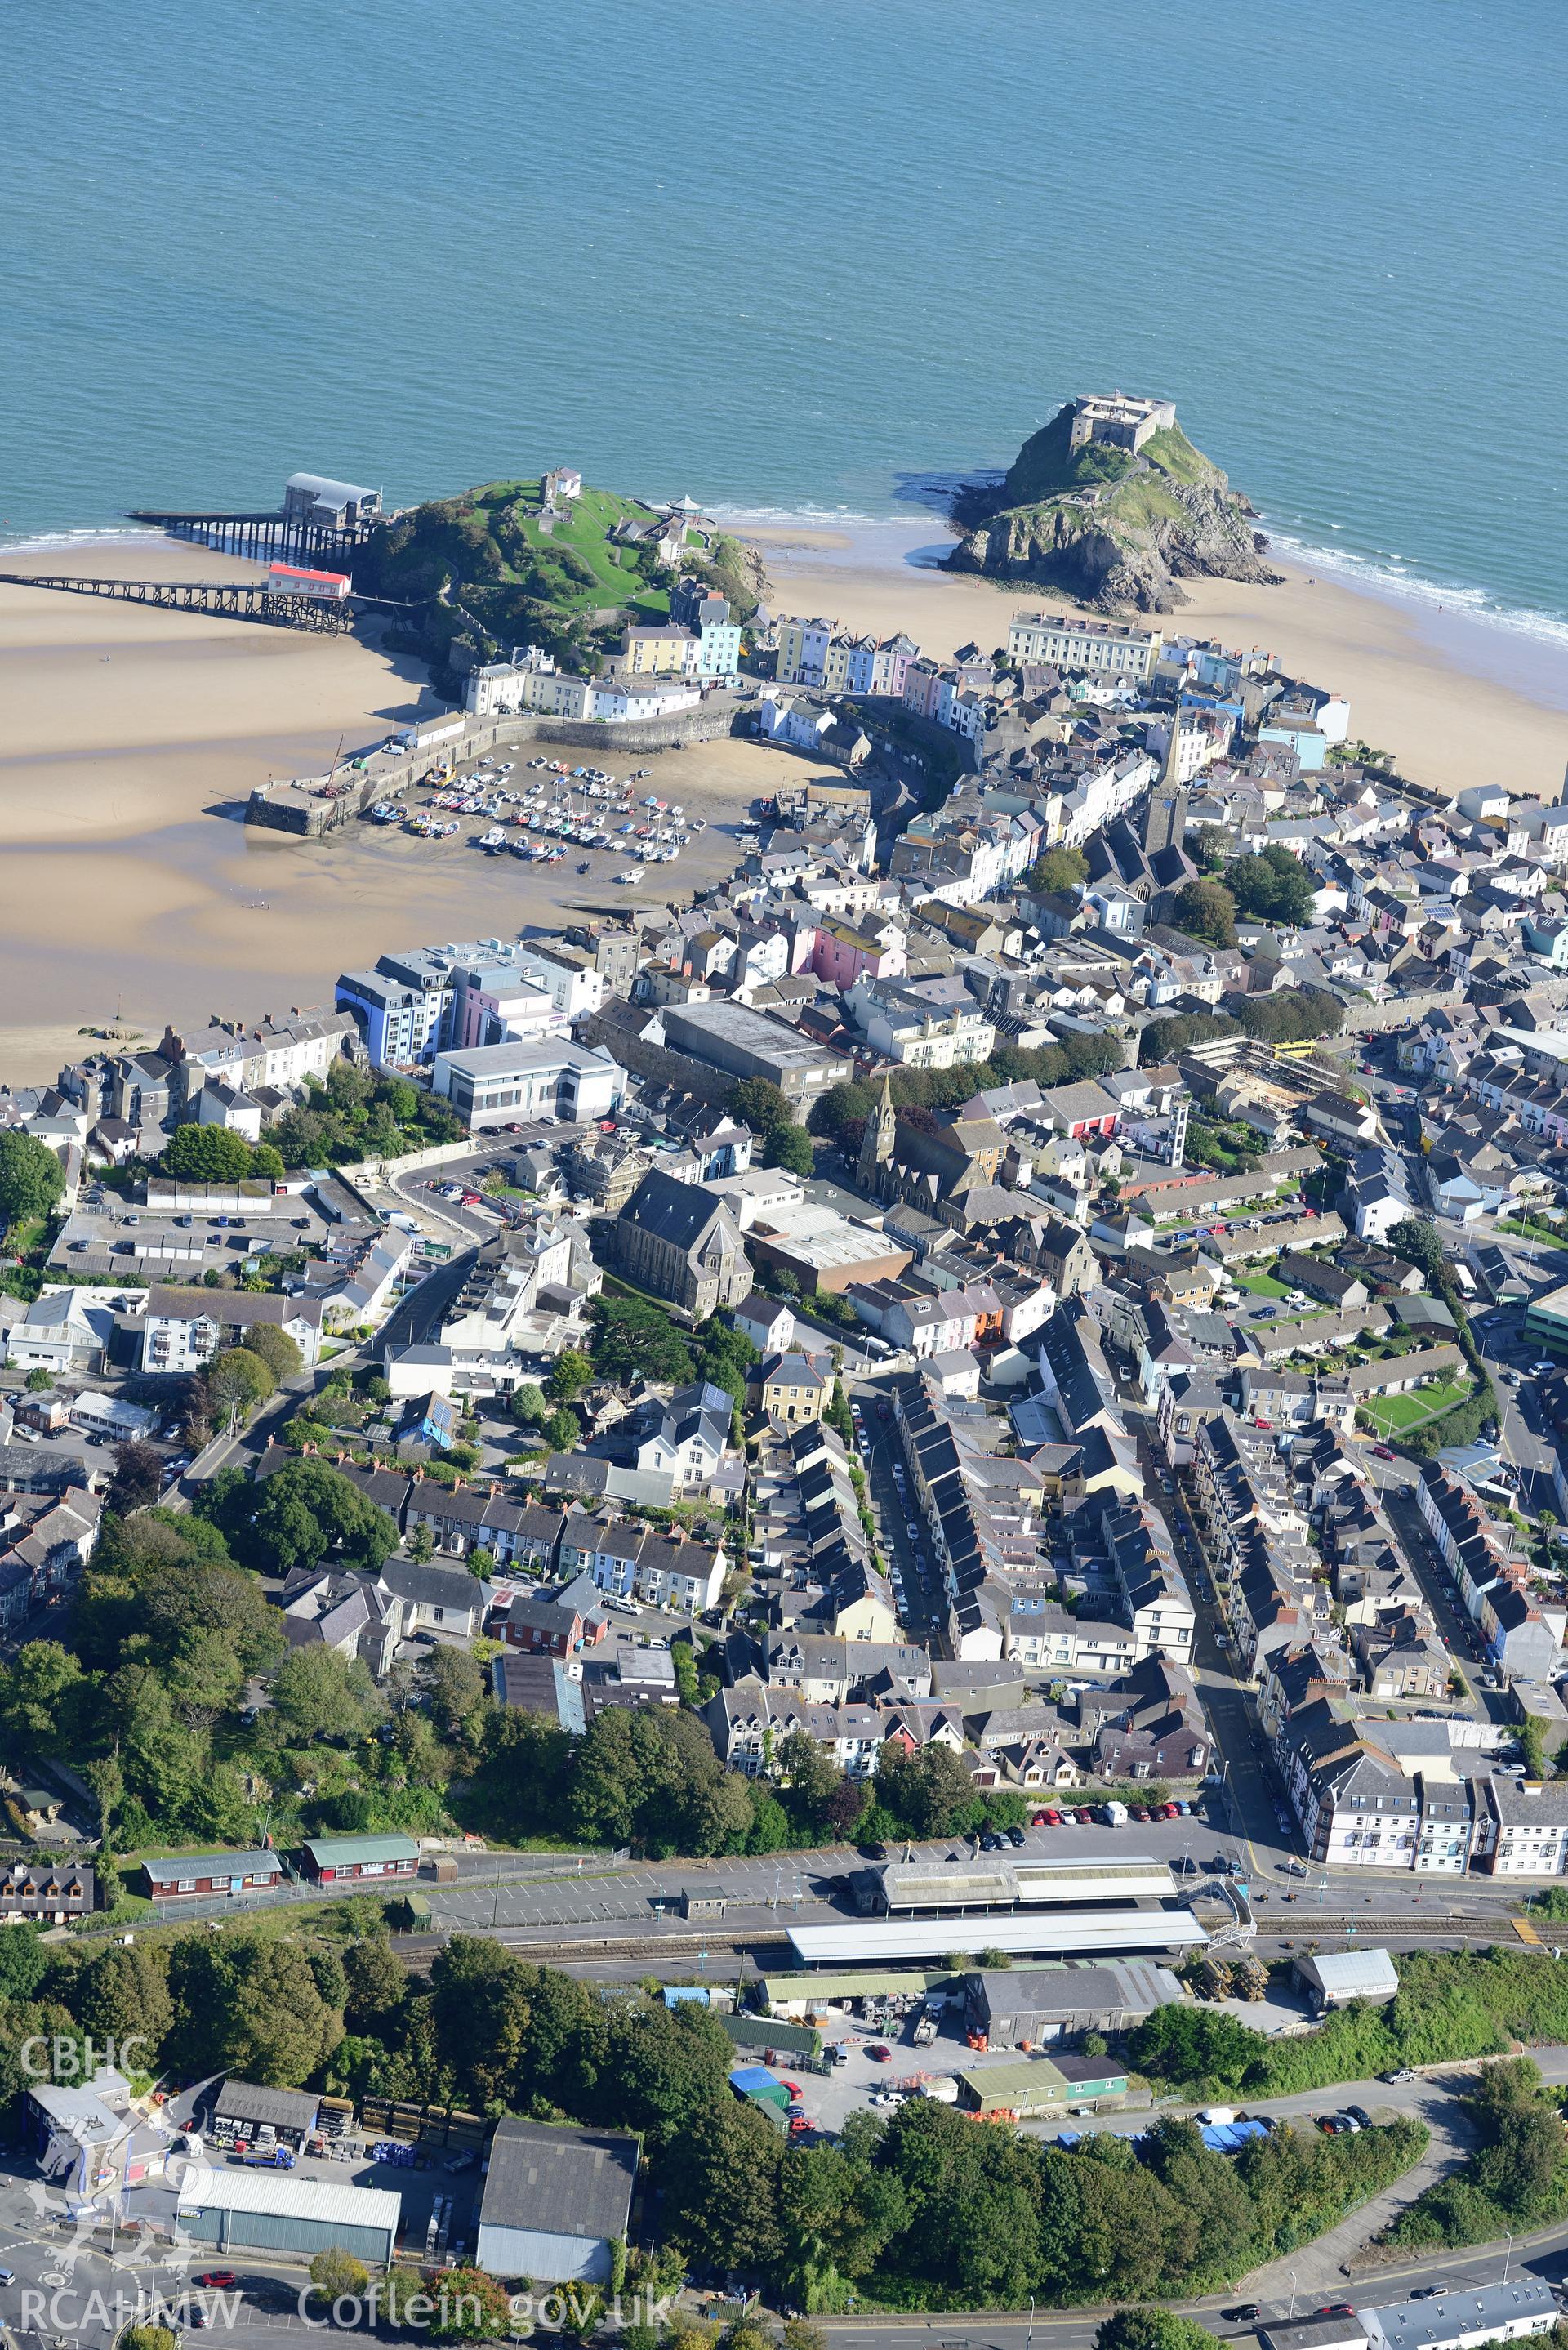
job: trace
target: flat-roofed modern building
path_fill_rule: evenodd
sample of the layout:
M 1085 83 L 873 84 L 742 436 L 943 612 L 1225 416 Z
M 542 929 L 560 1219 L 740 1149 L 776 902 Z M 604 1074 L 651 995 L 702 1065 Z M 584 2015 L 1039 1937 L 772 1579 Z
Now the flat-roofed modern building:
M 496 2277 L 605 2283 L 612 2277 L 613 2246 L 626 2239 L 641 2144 L 636 2134 L 538 2124 L 507 2114 L 498 2121 L 491 2145 L 478 2226 L 476 2257 L 479 2267 Z
M 432 1070 L 431 1093 L 445 1097 L 472 1131 L 514 1124 L 540 1116 L 575 1123 L 605 1118 L 618 1107 L 625 1094 L 625 1074 L 606 1052 L 556 1038 L 533 1043 L 503 1043 L 437 1054 Z

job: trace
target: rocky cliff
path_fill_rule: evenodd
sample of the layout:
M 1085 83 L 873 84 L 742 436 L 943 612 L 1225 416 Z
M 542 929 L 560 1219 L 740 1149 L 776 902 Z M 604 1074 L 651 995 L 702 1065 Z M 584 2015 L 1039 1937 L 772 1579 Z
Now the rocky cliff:
M 1026 442 L 1002 484 L 961 494 L 952 515 L 964 535 L 948 560 L 950 567 L 1052 587 L 1100 609 L 1165 612 L 1187 601 L 1178 583 L 1183 577 L 1208 576 L 1276 585 L 1281 577 L 1262 558 L 1267 541 L 1251 528 L 1252 510 L 1176 424 L 1153 433 L 1137 454 L 1097 442 L 1072 450 L 1070 406 Z

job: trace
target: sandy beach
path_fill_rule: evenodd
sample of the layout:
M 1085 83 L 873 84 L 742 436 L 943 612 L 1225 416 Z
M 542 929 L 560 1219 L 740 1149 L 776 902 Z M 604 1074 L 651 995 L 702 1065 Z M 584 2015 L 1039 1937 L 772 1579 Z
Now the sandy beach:
M 1465 615 L 1359 592 L 1272 556 L 1286 576 L 1283 587 L 1250 588 L 1217 579 L 1186 582 L 1189 603 L 1158 624 L 1171 633 L 1212 634 L 1232 648 L 1265 648 L 1292 673 L 1346 696 L 1355 736 L 1395 755 L 1401 772 L 1452 794 L 1480 781 L 1501 781 L 1513 795 L 1557 797 L 1568 759 L 1568 660 L 1560 648 Z M 987 651 L 1003 639 L 1012 608 L 1065 602 L 1037 589 L 928 567 L 949 540 L 937 524 L 917 520 L 837 529 L 769 524 L 747 531 L 764 552 L 779 610 L 820 614 L 857 631 L 907 632 L 940 660 L 971 639 Z
M 245 795 L 266 777 L 319 771 L 337 753 L 375 742 L 417 710 L 426 682 L 418 666 L 364 642 L 0 586 L 0 1082 L 36 1083 L 85 1048 L 81 1030 L 115 1024 L 143 1035 L 329 1002 L 335 975 L 394 946 L 552 929 L 575 911 L 614 910 L 689 893 L 732 869 L 735 830 L 759 795 L 810 770 L 799 756 L 734 740 L 649 759 L 659 794 L 706 817 L 708 830 L 636 892 L 611 883 L 612 859 L 536 868 L 477 854 L 469 836 L 436 844 L 359 823 L 319 844 L 245 830 Z M 1555 798 L 1568 752 L 1568 666 L 1558 650 L 1460 616 L 1399 606 L 1293 568 L 1283 588 L 1247 589 L 1200 580 L 1169 625 L 1271 650 L 1293 671 L 1347 695 L 1355 734 L 1395 754 L 1404 772 L 1452 792 L 1481 778 Z M 819 613 L 857 631 L 907 632 L 942 659 L 967 640 L 996 645 L 1012 607 L 1042 597 L 931 567 L 947 541 L 938 524 L 917 516 L 877 525 L 770 524 L 749 532 L 765 550 L 777 609 Z M 6 567 L 167 578 L 254 577 L 254 567 L 189 546 L 128 540 L 9 556 Z
M 317 844 L 244 828 L 245 796 L 266 777 L 320 771 L 335 753 L 378 741 L 417 709 L 425 677 L 419 666 L 359 642 L 38 590 L 0 587 L 0 1083 L 38 1083 L 88 1047 L 82 1028 L 114 1025 L 156 1040 L 167 1020 L 189 1035 L 216 1015 L 251 1018 L 329 1002 L 336 975 L 393 947 L 556 928 L 574 911 L 615 910 L 690 891 L 731 871 L 738 855 L 732 835 L 753 797 L 802 773 L 797 755 L 728 741 L 648 759 L 660 795 L 707 818 L 707 832 L 636 891 L 612 883 L 613 859 L 595 857 L 589 874 L 481 856 L 462 836 L 439 844 L 358 823 Z M 8 558 L 6 567 L 163 578 L 254 577 L 254 567 L 196 546 L 122 541 Z

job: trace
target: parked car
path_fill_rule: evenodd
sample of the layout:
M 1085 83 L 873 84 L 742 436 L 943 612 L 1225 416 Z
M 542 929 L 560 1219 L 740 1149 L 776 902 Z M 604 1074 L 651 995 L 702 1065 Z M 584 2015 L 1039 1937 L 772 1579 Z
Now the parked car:
M 867 2045 L 867 2054 L 871 2061 L 880 2064 L 891 2063 L 891 2051 L 885 2043 L 873 2042 Z
M 1026 1840 L 1022 1829 L 1015 1825 L 1006 1829 L 1007 1841 L 1015 1847 L 1023 1846 Z

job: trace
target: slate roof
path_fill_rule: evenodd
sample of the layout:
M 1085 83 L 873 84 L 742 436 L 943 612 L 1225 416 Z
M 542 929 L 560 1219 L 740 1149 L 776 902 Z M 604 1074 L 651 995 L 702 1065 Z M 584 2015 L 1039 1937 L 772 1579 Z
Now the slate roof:
M 631 2133 L 587 2130 L 528 2122 L 506 2114 L 498 2121 L 491 2147 L 479 2225 L 598 2241 L 625 2238 L 641 2142 Z

